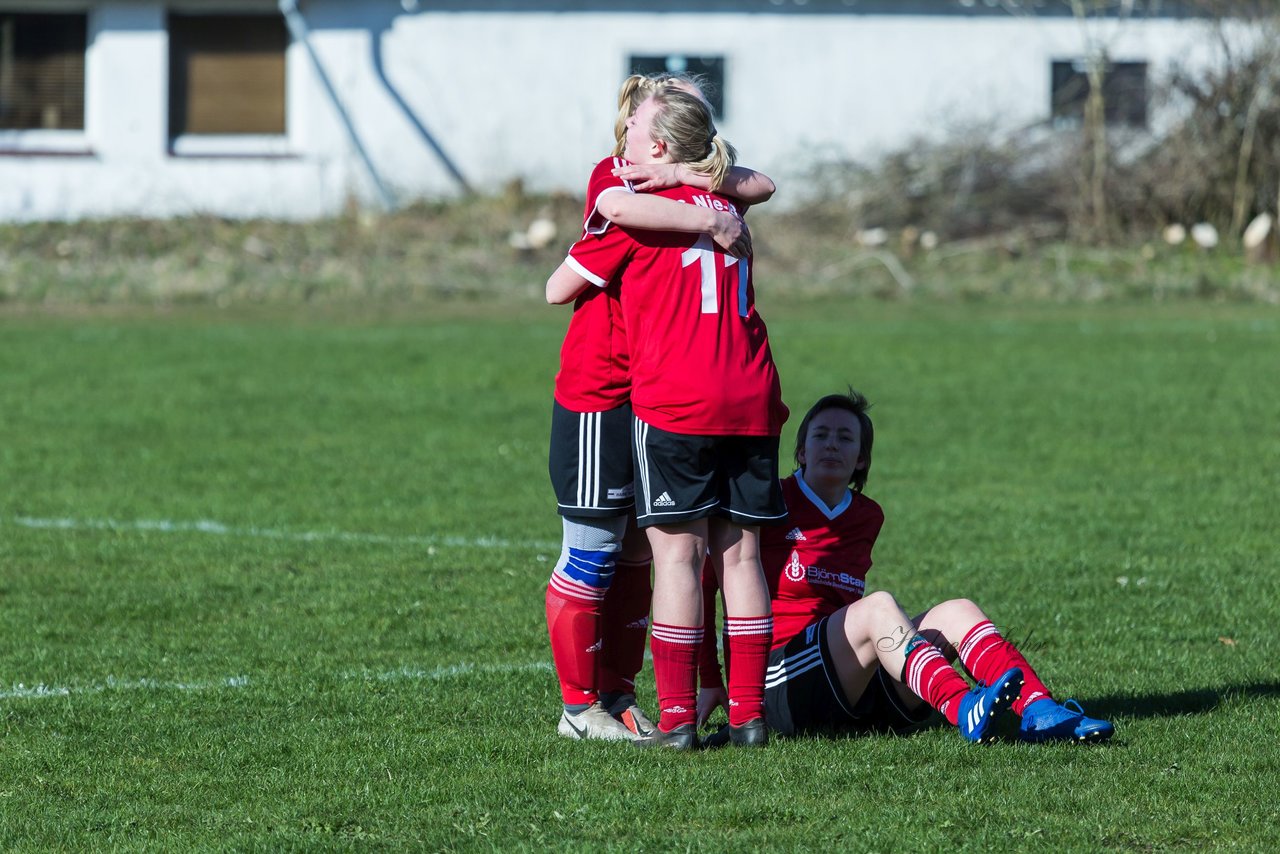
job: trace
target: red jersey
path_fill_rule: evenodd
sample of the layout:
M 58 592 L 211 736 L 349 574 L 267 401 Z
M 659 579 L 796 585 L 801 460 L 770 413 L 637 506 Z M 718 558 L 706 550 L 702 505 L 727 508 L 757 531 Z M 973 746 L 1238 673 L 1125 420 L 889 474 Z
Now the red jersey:
M 599 234 L 587 234 L 571 248 L 568 261 L 588 281 L 601 285 L 621 276 L 621 301 L 631 359 L 631 401 L 635 414 L 648 424 L 677 434 L 778 436 L 789 412 L 782 402 L 778 373 L 772 358 L 764 322 L 756 311 L 750 259 L 734 259 L 715 246 L 709 236 L 616 227 Z M 660 190 L 657 194 L 686 203 L 738 213 L 738 204 L 726 197 L 684 186 Z
M 598 412 L 613 409 L 628 402 L 630 394 L 629 364 L 626 335 L 619 298 L 619 282 L 606 280 L 586 289 L 577 299 L 561 350 L 560 367 L 555 380 L 554 398 L 568 410 L 575 412 Z M 613 191 L 632 192 L 630 183 L 612 175 L 612 169 L 627 163 L 620 158 L 610 156 L 597 164 L 590 176 L 584 213 L 584 236 L 604 234 L 611 224 L 597 212 L 598 199 L 605 193 Z
M 872 565 L 871 552 L 884 520 L 880 506 L 870 498 L 850 491 L 838 507 L 830 509 L 796 473 L 781 481 L 788 510 L 787 525 L 760 527 L 761 560 L 770 595 L 774 627 L 772 649 L 779 649 L 808 626 L 863 597 L 866 575 Z M 709 559 L 704 565 L 701 579 L 706 632 L 699 653 L 700 685 L 705 688 L 723 686 L 716 646 L 716 601 L 719 587 Z
M 589 179 L 583 219 L 585 234 L 602 234 L 608 227 L 611 222 L 598 212 L 598 199 L 607 192 L 613 191 L 634 192 L 631 183 L 613 175 L 611 170 L 630 165 L 629 161 L 617 156 L 607 157 L 596 164 Z
M 788 510 L 788 524 L 761 528 L 761 559 L 770 593 L 774 623 L 774 649 L 782 646 L 809 625 L 862 598 L 866 575 L 872 565 L 871 552 L 884 520 L 880 506 L 870 498 L 850 491 L 839 506 L 830 509 L 796 473 L 781 481 Z

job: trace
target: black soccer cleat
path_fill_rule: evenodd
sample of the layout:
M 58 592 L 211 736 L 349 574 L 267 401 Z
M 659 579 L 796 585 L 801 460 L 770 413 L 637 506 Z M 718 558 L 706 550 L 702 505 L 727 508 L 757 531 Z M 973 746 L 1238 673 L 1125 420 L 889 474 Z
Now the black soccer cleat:
M 634 746 L 641 748 L 664 747 L 684 751 L 690 751 L 698 749 L 699 743 L 695 724 L 685 724 L 676 727 L 669 732 L 665 732 L 659 727 L 655 727 L 649 735 L 637 738 L 633 742 Z
M 757 718 L 737 727 L 730 725 L 729 730 L 729 737 L 732 744 L 739 747 L 762 747 L 768 744 L 768 728 L 764 718 Z
M 740 747 L 757 747 L 766 746 L 768 742 L 768 728 L 764 718 L 756 718 L 740 726 L 725 725 L 715 732 L 702 740 L 702 747 L 709 749 L 719 748 L 730 744 Z

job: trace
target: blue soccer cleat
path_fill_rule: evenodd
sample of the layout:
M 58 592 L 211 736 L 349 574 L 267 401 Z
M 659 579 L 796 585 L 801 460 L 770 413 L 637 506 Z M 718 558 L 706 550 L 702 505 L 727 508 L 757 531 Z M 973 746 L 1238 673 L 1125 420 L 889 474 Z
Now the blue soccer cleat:
M 1010 706 L 1018 696 L 1024 680 L 1021 670 L 1015 667 L 1005 672 L 989 686 L 979 685 L 961 697 L 958 724 L 962 736 L 973 743 L 985 743 L 994 740 L 994 731 L 992 725 Z
M 1067 700 L 1065 704 L 1060 704 L 1050 698 L 1043 698 L 1032 703 L 1024 709 L 1018 737 L 1025 742 L 1042 742 L 1055 740 L 1093 743 L 1105 741 L 1114 734 L 1114 726 L 1108 721 L 1087 717 L 1078 703 L 1073 699 Z

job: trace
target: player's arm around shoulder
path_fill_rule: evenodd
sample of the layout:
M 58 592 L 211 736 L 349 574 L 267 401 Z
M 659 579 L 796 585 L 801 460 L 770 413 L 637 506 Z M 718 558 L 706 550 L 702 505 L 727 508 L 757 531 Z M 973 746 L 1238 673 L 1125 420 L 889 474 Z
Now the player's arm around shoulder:
M 776 185 L 766 174 L 744 167 L 734 166 L 730 170 L 718 192 L 735 197 L 749 206 L 759 205 L 768 201 L 776 191 Z
M 653 164 L 628 164 L 613 169 L 613 175 L 626 180 L 636 192 L 650 192 L 683 184 L 698 189 L 712 191 L 711 179 L 708 175 L 692 171 L 686 164 L 657 163 Z M 747 205 L 757 205 L 768 201 L 776 191 L 776 184 L 765 174 L 746 167 L 734 166 L 730 170 L 722 185 L 714 191 L 722 194 L 736 197 Z
M 593 283 L 585 277 L 566 260 L 553 273 L 546 283 L 546 299 L 549 304 L 556 305 L 565 304 L 574 300 Z
M 698 189 L 698 182 L 709 185 L 709 180 L 679 164 L 651 164 L 637 166 L 619 158 L 606 158 L 594 168 L 588 190 L 591 210 L 586 223 L 586 232 L 596 234 L 605 232 L 611 224 L 633 229 L 676 232 L 709 235 L 718 246 L 734 257 L 745 257 L 751 254 L 750 233 L 741 217 L 735 213 L 685 203 L 675 199 L 638 191 L 663 189 L 684 183 Z M 626 176 L 633 173 L 652 176 L 639 188 Z M 771 187 L 772 182 L 761 176 Z
M 627 228 L 709 235 L 718 246 L 734 257 L 745 257 L 751 253 L 750 233 L 743 219 L 732 212 L 690 204 L 656 195 L 613 192 L 602 195 L 596 205 L 599 213 L 613 223 Z
M 629 181 L 614 175 L 615 171 L 629 162 L 624 159 L 616 156 L 609 156 L 598 162 L 589 177 L 587 189 L 587 210 L 584 220 L 584 234 L 604 234 L 612 223 L 611 219 L 601 210 L 599 205 L 601 198 L 611 194 L 620 193 L 629 195 L 635 193 Z
M 547 281 L 545 291 L 547 301 L 552 304 L 563 304 L 575 299 L 590 286 L 603 289 L 626 263 L 634 246 L 634 240 L 622 229 L 608 229 L 598 234 L 587 231 L 570 248 L 564 260 Z

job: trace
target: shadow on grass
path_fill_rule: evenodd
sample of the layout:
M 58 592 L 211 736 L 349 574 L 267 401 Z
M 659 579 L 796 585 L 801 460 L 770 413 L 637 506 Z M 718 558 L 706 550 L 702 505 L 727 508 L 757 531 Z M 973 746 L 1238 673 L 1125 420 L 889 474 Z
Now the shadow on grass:
M 1211 713 L 1225 701 L 1233 699 L 1251 699 L 1280 698 L 1280 682 L 1261 682 L 1241 685 L 1230 685 L 1217 688 L 1201 688 L 1161 694 L 1120 694 L 1089 697 L 1079 700 L 1088 716 L 1107 720 L 1170 717 Z M 890 734 L 891 730 L 870 727 L 864 728 L 807 731 L 794 737 L 840 740 Z M 938 714 L 934 714 L 915 725 L 891 731 L 896 736 L 909 736 L 915 733 L 935 729 L 954 729 Z
M 1209 713 L 1218 707 L 1223 701 L 1236 698 L 1253 699 L 1280 697 L 1280 682 L 1263 682 L 1241 685 L 1232 685 L 1215 688 L 1201 688 L 1161 694 L 1113 695 L 1096 697 L 1081 701 L 1087 715 L 1106 719 L 1168 717 Z

